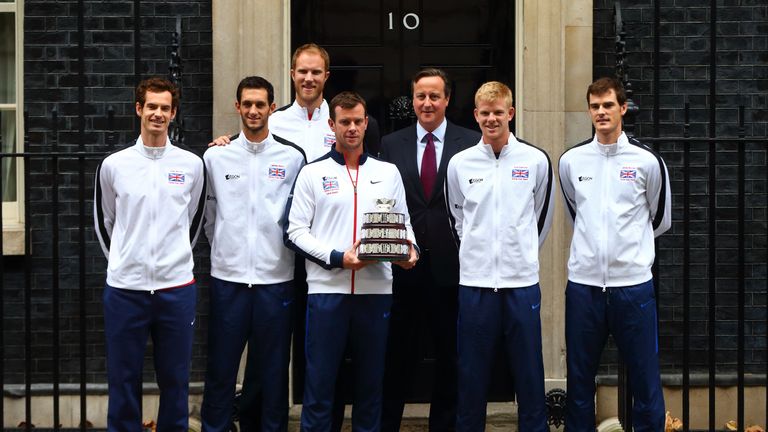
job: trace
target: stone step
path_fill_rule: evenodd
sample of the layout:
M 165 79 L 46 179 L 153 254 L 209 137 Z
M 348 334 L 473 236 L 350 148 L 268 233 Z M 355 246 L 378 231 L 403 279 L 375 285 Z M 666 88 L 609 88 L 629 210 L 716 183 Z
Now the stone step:
M 517 407 L 515 403 L 489 403 L 488 406 L 486 422 L 486 432 L 517 432 Z M 401 424 L 400 432 L 428 432 L 428 422 L 429 404 L 407 404 L 404 411 L 403 420 Z M 289 418 L 289 432 L 299 432 L 301 405 L 296 405 L 291 408 Z M 351 406 L 348 405 L 345 410 L 345 420 L 342 428 L 342 432 L 351 432 Z

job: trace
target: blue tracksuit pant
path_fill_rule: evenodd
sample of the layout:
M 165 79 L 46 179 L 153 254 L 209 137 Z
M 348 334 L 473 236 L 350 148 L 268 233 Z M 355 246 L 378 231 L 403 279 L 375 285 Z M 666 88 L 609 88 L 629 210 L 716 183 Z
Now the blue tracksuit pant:
M 242 432 L 257 431 L 269 432 L 287 430 L 288 414 L 288 372 L 294 290 L 292 281 L 263 285 L 251 285 L 226 281 L 211 277 L 210 291 L 210 314 L 208 334 L 208 355 L 203 403 L 201 412 L 203 432 L 226 432 L 231 430 L 236 380 L 242 352 L 248 341 L 248 360 L 240 406 L 240 424 Z
M 541 295 L 539 284 L 528 287 L 496 289 L 459 286 L 458 351 L 458 409 L 456 431 L 461 432 L 480 432 L 485 430 L 487 398 L 492 363 L 500 342 L 506 351 L 508 364 L 513 376 L 518 405 L 519 431 L 540 432 L 548 431 L 545 400 L 540 315 Z
M 301 423 L 302 432 L 327 432 L 331 430 L 332 410 L 337 373 L 343 357 L 347 340 L 349 340 L 354 370 L 354 391 L 352 421 L 352 431 L 357 432 L 378 432 L 380 428 L 384 366 L 392 295 L 383 295 L 309 294 L 307 301 L 306 335 L 305 342 L 306 363 L 305 384 Z
M 106 286 L 103 295 L 109 401 L 108 402 L 108 431 L 137 432 L 142 431 L 142 374 L 144 358 L 148 337 L 152 336 L 156 377 L 160 392 L 159 412 L 157 419 L 157 432 L 178 431 L 188 431 L 188 394 L 196 300 L 196 284 L 164 290 L 148 291 L 121 289 Z
M 658 432 L 664 429 L 665 411 L 659 371 L 656 309 L 653 280 L 634 286 L 604 288 L 579 284 L 569 281 L 566 290 L 567 399 L 565 430 L 569 432 L 595 432 L 595 380 L 602 351 L 609 333 L 613 335 L 621 356 L 627 366 L 634 401 L 632 419 L 634 432 Z

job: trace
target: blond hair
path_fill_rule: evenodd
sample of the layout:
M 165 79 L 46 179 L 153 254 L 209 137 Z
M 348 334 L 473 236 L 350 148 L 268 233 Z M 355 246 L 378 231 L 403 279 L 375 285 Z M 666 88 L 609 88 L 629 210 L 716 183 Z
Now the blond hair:
M 329 71 L 330 65 L 330 58 L 328 53 L 325 49 L 318 45 L 313 43 L 309 43 L 300 46 L 295 50 L 292 56 L 291 63 L 291 69 L 295 69 L 297 59 L 301 54 L 305 53 L 312 53 L 320 55 L 324 62 L 325 66 L 325 72 Z
M 511 89 L 506 85 L 497 81 L 491 81 L 485 83 L 476 91 L 474 100 L 476 107 L 481 102 L 492 102 L 502 99 L 508 107 L 512 107 L 513 103 L 513 95 Z

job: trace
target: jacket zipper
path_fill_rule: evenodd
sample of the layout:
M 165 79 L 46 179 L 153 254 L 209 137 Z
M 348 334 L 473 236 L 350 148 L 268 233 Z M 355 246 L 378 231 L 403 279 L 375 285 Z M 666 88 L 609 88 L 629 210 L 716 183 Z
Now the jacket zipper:
M 347 164 L 346 163 L 346 155 L 345 158 L 345 166 L 350 180 L 353 186 L 354 195 L 353 230 L 353 238 L 352 243 L 354 244 L 356 241 L 356 235 L 357 213 L 357 189 L 359 174 L 361 167 L 359 163 L 358 164 L 356 172 L 355 179 L 353 180 Z M 355 279 L 356 271 L 352 269 L 351 276 L 351 294 L 355 294 Z
M 605 153 L 601 169 L 603 175 L 602 181 L 600 206 L 602 217 L 602 225 L 604 228 L 602 232 L 600 256 L 600 269 L 602 273 L 602 284 L 603 292 L 606 292 L 607 280 L 607 275 L 608 237 L 607 233 L 609 221 L 607 207 L 609 204 L 608 195 L 608 189 L 610 185 L 611 176 L 610 172 L 611 162 L 608 154 Z
M 494 232 L 499 234 L 499 217 L 500 213 L 499 208 L 499 191 L 501 188 L 499 184 L 500 180 L 499 170 L 501 153 L 497 159 L 491 150 L 492 155 L 495 159 L 494 186 L 493 194 L 494 202 Z M 500 235 L 494 235 L 494 291 L 497 292 L 499 285 L 499 241 Z M 502 147 L 502 154 L 504 150 Z
M 158 211 L 157 206 L 159 199 L 159 188 L 157 183 L 158 179 L 158 160 L 155 155 L 151 159 L 151 168 L 152 188 L 154 199 L 150 201 L 150 209 L 151 207 L 149 228 L 151 235 L 149 245 L 150 249 L 148 270 L 150 279 L 150 286 L 154 286 L 156 284 L 155 275 L 155 269 L 153 264 L 157 261 L 155 257 L 156 253 L 155 247 L 157 236 L 157 225 L 156 221 Z M 154 289 L 151 289 L 150 293 L 154 295 Z

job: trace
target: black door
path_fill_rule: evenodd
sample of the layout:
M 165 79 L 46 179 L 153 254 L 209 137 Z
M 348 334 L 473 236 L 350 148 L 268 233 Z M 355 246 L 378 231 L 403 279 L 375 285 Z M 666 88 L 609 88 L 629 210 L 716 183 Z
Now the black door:
M 369 115 L 377 118 L 382 136 L 416 121 L 410 105 L 410 78 L 422 67 L 439 67 L 446 71 L 452 81 L 452 93 L 446 116 L 452 121 L 469 128 L 478 129 L 473 117 L 474 93 L 482 83 L 491 80 L 502 81 L 514 89 L 514 2 L 509 0 L 292 0 L 292 49 L 310 41 L 321 45 L 329 52 L 331 59 L 331 74 L 325 89 L 325 96 L 328 100 L 340 91 L 355 90 L 365 98 L 369 107 Z M 432 347 L 425 336 L 420 355 L 422 359 L 411 401 L 428 401 L 432 370 Z M 294 400 L 300 404 L 303 391 L 303 354 L 304 314 L 302 310 L 295 329 L 293 373 Z M 491 400 L 511 400 L 510 380 L 502 361 L 497 358 Z M 414 329 L 425 335 L 427 329 Z

